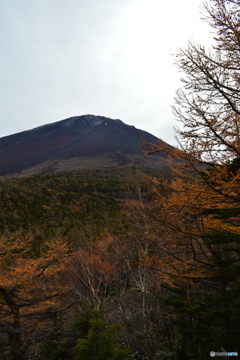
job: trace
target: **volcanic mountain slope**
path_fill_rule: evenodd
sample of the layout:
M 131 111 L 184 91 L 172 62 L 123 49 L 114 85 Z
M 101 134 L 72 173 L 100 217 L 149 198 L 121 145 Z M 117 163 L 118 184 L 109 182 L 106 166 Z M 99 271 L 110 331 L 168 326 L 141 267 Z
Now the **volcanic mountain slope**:
M 36 128 L 0 138 L 0 176 L 7 175 L 18 174 L 23 176 L 45 171 L 69 170 L 79 168 L 91 168 L 112 167 L 136 164 L 141 166 L 160 167 L 166 164 L 165 159 L 162 155 L 151 157 L 147 157 L 143 155 L 140 143 L 142 138 L 149 142 L 155 143 L 158 139 L 149 133 L 126 124 L 120 120 L 114 120 L 100 116 L 88 115 L 77 116 L 53 123 L 41 126 Z

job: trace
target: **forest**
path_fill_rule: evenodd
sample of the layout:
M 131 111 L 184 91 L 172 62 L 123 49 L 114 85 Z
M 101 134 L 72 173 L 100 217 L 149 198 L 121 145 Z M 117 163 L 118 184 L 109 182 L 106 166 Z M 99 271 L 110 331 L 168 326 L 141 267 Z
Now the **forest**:
M 169 160 L 169 166 L 159 171 L 131 167 L 45 173 L 19 178 L 0 179 L 0 360 L 40 359 L 45 360 L 191 360 L 209 359 L 211 352 L 229 353 L 240 354 L 240 113 L 239 97 L 240 93 L 240 0 L 211 0 L 203 5 L 204 19 L 215 33 L 215 43 L 209 51 L 203 46 L 190 41 L 185 49 L 180 49 L 175 57 L 176 63 L 183 75 L 183 86 L 176 91 L 174 113 L 180 125 L 176 131 L 179 147 L 174 149 L 161 141 L 157 144 L 143 143 L 143 151 L 150 156 L 161 150 Z

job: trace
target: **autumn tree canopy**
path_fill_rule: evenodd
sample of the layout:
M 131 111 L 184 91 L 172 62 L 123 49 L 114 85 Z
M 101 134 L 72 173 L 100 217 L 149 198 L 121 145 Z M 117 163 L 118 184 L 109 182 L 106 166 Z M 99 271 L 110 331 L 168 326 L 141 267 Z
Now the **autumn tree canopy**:
M 212 0 L 203 5 L 204 14 L 204 18 L 214 30 L 215 38 L 215 43 L 212 49 L 208 50 L 202 45 L 196 44 L 189 42 L 186 49 L 180 49 L 176 56 L 176 64 L 184 74 L 182 78 L 183 88 L 179 89 L 176 94 L 174 112 L 178 121 L 184 125 L 183 130 L 177 130 L 181 147 L 186 152 L 195 156 L 202 160 L 206 160 L 215 163 L 224 162 L 239 156 L 240 152 L 239 137 L 239 126 L 240 106 L 239 102 L 240 90 L 239 63 L 240 65 L 240 25 L 239 21 L 240 11 L 240 5 L 239 1 L 219 0 Z
M 160 269 L 171 274 L 172 281 L 165 286 L 173 295 L 164 298 L 169 307 L 168 316 L 173 318 L 179 333 L 179 357 L 183 359 L 202 359 L 213 348 L 239 352 L 240 318 L 238 303 L 240 292 L 239 262 L 240 258 L 240 192 L 239 188 L 240 172 L 240 78 L 239 74 L 240 58 L 240 0 L 211 0 L 203 5 L 204 20 L 213 28 L 215 43 L 209 51 L 205 47 L 190 41 L 185 49 L 180 49 L 176 55 L 176 64 L 183 74 L 182 81 L 183 85 L 176 93 L 174 113 L 181 126 L 176 130 L 179 148 L 175 150 L 162 144 L 150 146 L 149 152 L 163 150 L 171 159 L 171 167 L 174 175 L 172 181 L 162 184 L 155 182 L 162 208 L 160 220 L 163 236 L 156 245 L 169 256 L 169 262 Z M 169 191 L 161 191 L 165 186 Z M 163 240 L 167 247 L 163 248 Z
M 60 306 L 61 302 L 61 297 L 66 291 L 66 287 L 61 277 L 61 273 L 63 269 L 61 258 L 69 252 L 67 243 L 62 239 L 57 239 L 45 244 L 40 257 L 33 256 L 31 246 L 33 238 L 27 239 L 23 237 L 19 237 L 18 239 L 6 238 L 3 235 L 0 239 L 1 248 L 0 257 L 0 269 L 1 273 L 0 288 L 0 347 L 2 356 L 7 359 L 20 360 L 28 358 L 29 355 L 34 353 L 39 344 L 52 332 L 57 323 L 58 317 L 65 308 Z

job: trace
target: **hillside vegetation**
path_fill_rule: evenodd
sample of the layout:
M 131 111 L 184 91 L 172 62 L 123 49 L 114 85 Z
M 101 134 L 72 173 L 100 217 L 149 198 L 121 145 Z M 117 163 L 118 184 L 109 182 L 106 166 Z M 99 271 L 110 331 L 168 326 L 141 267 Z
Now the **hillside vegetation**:
M 215 31 L 215 44 L 209 52 L 203 46 L 190 42 L 185 50 L 180 48 L 176 56 L 178 67 L 184 73 L 183 86 L 176 94 L 174 113 L 182 126 L 177 132 L 181 149 L 173 148 L 163 142 L 145 144 L 145 149 L 149 154 L 160 152 L 170 160 L 168 171 L 157 173 L 152 170 L 138 171 L 130 168 L 49 173 L 0 182 L 0 274 L 0 353 L 3 360 L 43 359 L 48 360 L 121 360 L 202 360 L 219 354 L 224 357 L 240 355 L 240 175 L 240 82 L 239 78 L 240 46 L 239 0 L 209 0 L 203 7 L 205 19 Z
M 164 333 L 162 344 L 156 340 L 167 326 L 166 319 L 160 326 L 161 316 L 161 303 L 156 296 L 159 292 L 160 279 L 153 266 L 157 261 L 156 251 L 147 239 L 149 232 L 156 233 L 154 226 L 155 211 L 160 205 L 154 202 L 156 196 L 148 179 L 149 174 L 154 174 L 153 170 L 148 170 L 148 175 L 133 169 L 121 169 L 77 171 L 40 174 L 21 179 L 1 180 L 0 185 L 1 276 L 1 310 L 0 345 L 3 359 L 24 359 L 31 356 L 47 359 L 78 359 L 78 348 L 77 343 L 79 338 L 87 339 L 90 334 L 86 329 L 79 329 L 81 316 L 87 316 L 89 332 L 91 328 L 91 316 L 99 316 L 102 311 L 106 323 L 102 328 L 118 325 L 114 341 L 119 352 L 126 355 L 121 349 L 127 348 L 126 353 L 136 354 L 132 358 L 154 358 L 159 351 L 164 351 L 169 345 Z M 155 314 L 159 311 L 159 319 Z M 65 332 L 68 327 L 70 334 Z

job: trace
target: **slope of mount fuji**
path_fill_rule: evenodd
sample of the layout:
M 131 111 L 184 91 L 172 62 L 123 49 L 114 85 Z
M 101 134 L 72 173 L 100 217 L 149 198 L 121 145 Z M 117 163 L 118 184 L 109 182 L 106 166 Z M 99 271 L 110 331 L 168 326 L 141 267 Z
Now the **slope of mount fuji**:
M 26 175 L 46 171 L 68 170 L 80 168 L 92 168 L 113 167 L 137 164 L 140 166 L 159 167 L 166 165 L 165 159 L 161 154 L 154 157 L 148 157 L 144 156 L 140 145 L 141 139 L 154 143 L 159 139 L 149 133 L 126 124 L 120 120 L 114 120 L 100 116 L 88 115 L 77 116 L 4 137 L 0 138 L 0 175 Z

